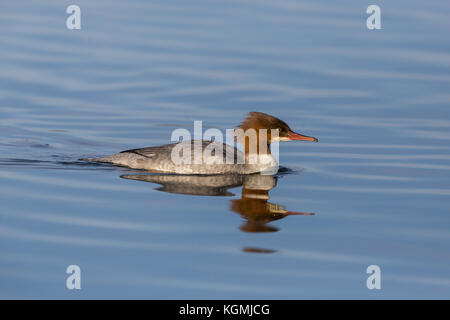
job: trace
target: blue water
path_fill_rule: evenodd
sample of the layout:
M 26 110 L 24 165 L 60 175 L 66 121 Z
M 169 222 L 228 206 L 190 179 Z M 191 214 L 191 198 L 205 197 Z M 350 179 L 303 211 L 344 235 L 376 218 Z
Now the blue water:
M 231 1 L 75 1 L 82 11 L 82 30 L 65 29 L 67 1 L 33 0 L 1 3 L 0 9 L 0 298 L 143 298 L 147 299 L 190 298 L 314 299 L 319 298 L 450 298 L 450 38 L 449 1 L 376 1 L 381 8 L 382 29 L 371 31 L 366 28 L 367 4 L 360 1 Z M 250 111 L 268 112 L 286 121 L 296 131 L 320 138 L 317 144 L 297 142 L 280 144 L 282 170 L 268 202 L 285 206 L 288 210 L 316 213 L 312 216 L 291 216 L 258 224 L 251 230 L 244 228 L 251 220 L 233 210 L 231 201 L 241 199 L 241 186 L 228 189 L 228 196 L 188 195 L 157 190 L 162 185 L 120 178 L 137 173 L 130 169 L 105 165 L 86 164 L 77 160 L 82 157 L 107 155 L 127 149 L 168 143 L 173 128 L 192 128 L 194 120 L 202 120 L 205 128 L 233 128 Z M 79 264 L 82 274 L 82 290 L 66 289 L 66 267 Z M 381 267 L 381 290 L 368 290 L 366 268 L 374 264 Z

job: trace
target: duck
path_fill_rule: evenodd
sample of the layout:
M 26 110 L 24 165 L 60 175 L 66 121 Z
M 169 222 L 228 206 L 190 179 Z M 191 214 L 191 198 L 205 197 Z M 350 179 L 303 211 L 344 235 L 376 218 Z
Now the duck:
M 162 173 L 190 175 L 245 174 L 263 173 L 274 174 L 278 169 L 278 162 L 271 152 L 271 145 L 280 141 L 303 141 L 318 142 L 317 138 L 294 132 L 285 121 L 271 115 L 260 112 L 250 112 L 247 116 L 234 131 L 235 141 L 243 146 L 242 151 L 235 146 L 215 140 L 185 140 L 178 142 L 164 145 L 125 150 L 108 156 L 97 158 L 81 158 L 82 161 L 105 163 L 145 170 L 154 173 Z

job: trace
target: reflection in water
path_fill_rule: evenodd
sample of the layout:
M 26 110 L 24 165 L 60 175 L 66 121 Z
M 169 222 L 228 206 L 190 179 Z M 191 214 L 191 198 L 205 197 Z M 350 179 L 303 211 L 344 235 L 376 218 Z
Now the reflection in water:
M 245 247 L 241 250 L 244 252 L 251 253 L 261 253 L 265 254 L 278 252 L 275 250 L 262 248 L 250 247 Z
M 172 193 L 192 195 L 213 196 L 235 196 L 228 189 L 242 186 L 242 193 L 240 199 L 231 200 L 230 209 L 243 217 L 246 221 L 239 229 L 245 232 L 277 232 L 279 229 L 267 223 L 284 218 L 289 215 L 313 215 L 313 213 L 287 211 L 284 206 L 268 202 L 269 198 L 269 191 L 275 187 L 277 183 L 277 176 L 255 174 L 251 175 L 212 175 L 208 176 L 190 175 L 122 175 L 121 178 L 150 182 L 162 185 L 162 187 L 155 189 L 157 190 Z M 246 252 L 259 252 L 263 252 L 268 253 L 267 249 L 263 249 L 247 248 Z
M 161 175 L 151 174 L 145 175 L 141 175 L 122 175 L 121 178 L 136 180 L 155 183 L 162 185 L 162 187 L 155 189 L 157 190 L 172 193 L 189 195 L 210 196 L 234 196 L 234 194 L 228 191 L 228 189 L 238 187 L 243 184 L 244 177 L 239 175 L 174 175 Z
M 275 187 L 277 181 L 276 177 L 267 175 L 258 175 L 245 176 L 244 178 L 241 199 L 232 200 L 230 208 L 233 211 L 241 215 L 246 221 L 239 229 L 245 232 L 275 232 L 280 229 L 267 224 L 270 222 L 284 218 L 289 215 L 312 215 L 312 213 L 308 213 L 288 211 L 281 205 L 268 202 L 269 198 L 269 191 Z

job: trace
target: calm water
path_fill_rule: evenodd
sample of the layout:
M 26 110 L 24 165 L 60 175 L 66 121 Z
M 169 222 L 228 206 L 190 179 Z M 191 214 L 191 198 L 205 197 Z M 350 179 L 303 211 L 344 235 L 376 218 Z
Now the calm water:
M 65 25 L 67 1 L 5 1 L 0 7 L 0 298 L 362 298 L 450 298 L 450 90 L 450 3 L 446 1 L 378 1 L 382 11 L 382 30 L 368 31 L 365 25 L 367 4 L 356 1 L 195 1 L 76 1 L 82 11 L 82 30 L 67 31 Z M 260 202 L 249 199 L 237 180 L 222 188 L 197 188 L 188 182 L 159 184 L 135 179 L 140 172 L 115 166 L 87 164 L 77 161 L 79 157 L 107 155 L 125 149 L 168 143 L 173 128 L 192 128 L 194 120 L 203 120 L 204 127 L 231 128 L 237 125 L 249 110 L 267 112 L 287 121 L 295 131 L 320 138 L 320 143 L 284 143 L 280 149 L 283 171 L 266 184 Z M 82 271 L 82 290 L 66 290 L 67 265 L 78 264 Z M 382 290 L 366 289 L 366 266 L 378 264 L 382 271 Z M 264 210 L 281 208 L 316 215 L 271 216 Z

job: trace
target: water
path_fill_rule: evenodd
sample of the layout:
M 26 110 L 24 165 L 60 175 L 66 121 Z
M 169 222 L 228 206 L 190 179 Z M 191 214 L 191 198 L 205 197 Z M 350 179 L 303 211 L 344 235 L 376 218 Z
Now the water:
M 65 28 L 67 2 L 35 1 L 4 2 L 0 7 L 0 262 L 0 298 L 288 298 L 450 298 L 450 200 L 450 111 L 449 3 L 445 1 L 378 1 L 382 11 L 382 30 L 370 31 L 365 28 L 366 6 L 359 1 L 326 2 L 274 1 L 76 1 L 82 11 L 82 29 L 70 31 Z M 127 178 L 142 172 L 113 166 L 88 164 L 76 160 L 81 157 L 107 155 L 121 150 L 167 143 L 174 128 L 192 128 L 194 120 L 202 120 L 204 127 L 231 128 L 238 124 L 248 111 L 263 111 L 282 118 L 296 131 L 320 138 L 317 144 L 297 142 L 281 144 L 281 164 L 285 169 L 276 176 L 276 186 L 261 193 L 273 203 L 294 211 L 316 214 L 272 218 L 241 214 L 248 203 L 252 209 L 266 205 L 266 199 L 256 203 L 241 197 L 242 188 L 234 185 L 211 192 L 221 196 L 180 194 L 176 184 L 167 186 Z M 66 267 L 75 263 L 82 269 L 82 290 L 66 290 Z M 382 270 L 382 290 L 366 289 L 366 268 L 375 263 Z

